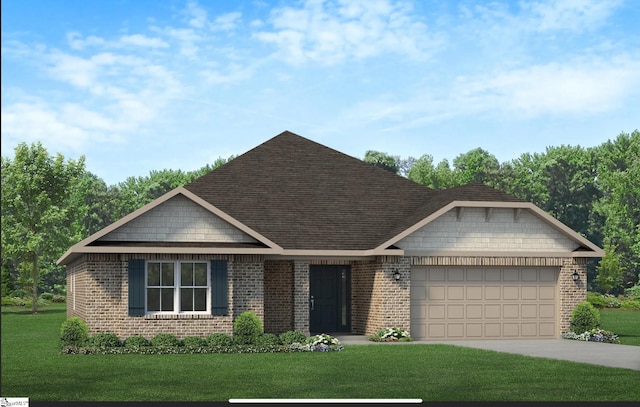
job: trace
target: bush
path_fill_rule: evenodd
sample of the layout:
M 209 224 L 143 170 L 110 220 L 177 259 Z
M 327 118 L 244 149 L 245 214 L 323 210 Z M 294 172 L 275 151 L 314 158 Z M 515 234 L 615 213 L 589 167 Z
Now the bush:
M 127 338 L 124 342 L 125 347 L 128 348 L 137 349 L 141 347 L 146 347 L 150 345 L 150 343 L 145 337 L 141 336 L 137 335 L 139 336 L 132 336 Z
M 70 317 L 62 323 L 61 330 L 61 342 L 62 346 L 83 346 L 89 341 L 89 332 L 87 324 L 83 320 L 78 317 Z
M 197 348 L 202 347 L 206 345 L 206 341 L 203 339 L 197 336 L 187 336 L 189 337 L 185 337 L 182 341 L 183 346 L 190 348 Z
M 384 342 L 407 341 L 413 341 L 408 331 L 402 329 L 397 327 L 387 327 L 377 331 L 376 334 L 370 337 L 369 340 L 376 342 Z
M 624 295 L 630 299 L 635 299 L 640 300 L 640 283 L 632 287 L 628 288 L 624 290 Z
M 64 303 L 66 302 L 66 298 L 64 295 L 60 295 L 56 294 L 54 296 L 53 294 L 52 301 L 54 303 Z
M 587 301 L 593 305 L 594 307 L 599 309 L 601 308 L 605 308 L 606 304 L 604 298 L 600 293 L 592 292 L 588 292 L 587 295 Z
M 298 343 L 303 344 L 305 343 L 307 338 L 302 332 L 296 331 L 288 331 L 283 333 L 279 335 L 280 342 L 285 345 L 290 345 L 294 343 Z
M 632 300 L 626 300 L 622 301 L 621 306 L 622 309 L 636 310 L 640 310 L 640 299 L 636 299 Z
M 90 338 L 90 344 L 97 347 L 117 347 L 122 346 L 122 341 L 113 333 L 98 333 Z
M 47 301 L 51 301 L 53 298 L 54 294 L 50 293 L 43 293 L 38 297 L 41 299 Z
M 175 347 L 179 346 L 180 342 L 175 335 L 167 333 L 160 333 L 156 335 L 151 339 L 151 345 L 157 347 Z
M 211 347 L 224 347 L 233 345 L 233 339 L 229 335 L 222 333 L 212 333 L 205 338 L 207 344 Z
M 600 313 L 592 304 L 587 301 L 577 304 L 573 311 L 570 325 L 571 331 L 579 334 L 600 327 Z
M 563 334 L 563 339 L 569 339 L 587 341 L 600 342 L 613 343 L 620 344 L 619 336 L 609 331 L 596 328 L 582 333 L 578 334 L 574 332 L 570 332 Z
M 258 338 L 263 332 L 263 328 L 261 320 L 251 311 L 245 311 L 238 316 L 234 322 L 233 338 L 236 343 L 241 344 L 255 344 Z
M 281 344 L 281 342 L 278 336 L 274 334 L 270 333 L 266 333 L 261 335 L 257 338 L 256 345 L 267 346 L 277 346 Z

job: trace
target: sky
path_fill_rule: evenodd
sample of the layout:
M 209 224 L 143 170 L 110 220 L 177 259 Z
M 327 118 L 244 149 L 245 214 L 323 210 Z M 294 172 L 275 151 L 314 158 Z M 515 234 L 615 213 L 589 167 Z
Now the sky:
M 168 0 L 2 0 L 1 156 L 13 159 L 17 144 L 41 142 L 50 154 L 76 160 L 84 155 L 86 168 L 110 185 L 165 169 L 194 171 L 221 158 L 242 154 L 286 130 L 360 159 L 370 149 L 405 158 L 430 154 L 436 164 L 480 147 L 504 163 L 527 153 L 544 153 L 547 147 L 564 145 L 593 147 L 640 128 L 640 0 L 491 1 L 423 0 L 196 1 Z

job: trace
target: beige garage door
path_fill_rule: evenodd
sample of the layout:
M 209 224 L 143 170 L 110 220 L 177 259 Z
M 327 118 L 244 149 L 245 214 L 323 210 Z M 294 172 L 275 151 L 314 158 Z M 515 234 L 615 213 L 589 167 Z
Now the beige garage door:
M 411 336 L 417 340 L 552 338 L 556 338 L 558 334 L 557 316 L 558 312 L 557 288 L 558 268 L 537 268 L 533 267 L 513 268 L 497 267 L 491 268 L 469 267 L 413 267 L 411 271 Z

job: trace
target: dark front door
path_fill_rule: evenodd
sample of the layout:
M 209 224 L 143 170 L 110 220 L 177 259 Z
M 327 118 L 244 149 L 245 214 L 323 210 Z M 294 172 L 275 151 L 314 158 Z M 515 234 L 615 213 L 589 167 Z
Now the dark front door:
M 310 265 L 310 333 L 350 332 L 350 266 L 323 266 Z

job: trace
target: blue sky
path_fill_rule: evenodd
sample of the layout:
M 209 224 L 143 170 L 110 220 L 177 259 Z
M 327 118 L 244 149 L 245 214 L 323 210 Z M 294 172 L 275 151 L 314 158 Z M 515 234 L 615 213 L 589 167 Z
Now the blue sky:
M 143 0 L 2 0 L 2 157 L 13 157 L 16 144 L 41 141 L 51 155 L 60 153 L 69 160 L 85 155 L 87 169 L 112 186 L 130 176 L 146 176 L 154 169 L 195 170 L 218 158 L 244 153 L 286 129 L 360 159 L 370 149 L 408 158 L 431 154 L 437 163 L 481 146 L 503 163 L 524 153 L 544 152 L 547 146 L 571 145 L 594 146 L 640 127 L 640 2 L 635 0 L 495 1 L 414 0 L 213 1 Z

